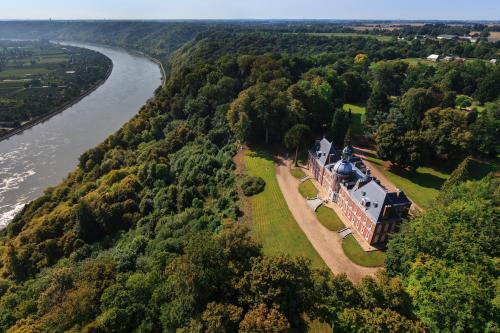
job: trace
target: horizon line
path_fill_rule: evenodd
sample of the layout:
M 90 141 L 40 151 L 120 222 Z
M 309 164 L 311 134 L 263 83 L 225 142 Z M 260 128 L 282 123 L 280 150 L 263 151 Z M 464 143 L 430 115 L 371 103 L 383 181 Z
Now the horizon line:
M 0 22 L 24 22 L 28 21 L 35 22 L 57 22 L 80 21 L 112 21 L 147 22 L 187 22 L 200 21 L 198 22 L 209 21 L 221 22 L 228 21 L 293 21 L 298 22 L 302 21 L 343 22 L 419 22 L 423 23 L 428 22 L 469 22 L 473 23 L 477 22 L 500 23 L 500 19 L 392 19 L 388 18 L 352 19 L 322 18 L 194 18 L 158 19 L 136 18 L 66 18 L 68 19 L 60 18 L 55 19 L 51 18 L 18 18 L 12 19 L 4 18 L 0 18 Z

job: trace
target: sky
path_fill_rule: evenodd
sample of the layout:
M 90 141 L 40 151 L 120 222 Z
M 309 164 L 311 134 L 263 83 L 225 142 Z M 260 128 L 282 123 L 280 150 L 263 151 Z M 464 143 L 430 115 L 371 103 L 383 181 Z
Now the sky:
M 414 20 L 424 19 L 431 20 L 437 19 L 446 20 L 500 20 L 500 0 L 340 0 L 0 0 L 0 19 L 391 19 Z

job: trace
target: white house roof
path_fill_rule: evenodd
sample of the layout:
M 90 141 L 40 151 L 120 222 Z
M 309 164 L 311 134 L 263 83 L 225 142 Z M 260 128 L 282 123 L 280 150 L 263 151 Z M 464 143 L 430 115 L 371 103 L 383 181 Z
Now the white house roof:
M 427 59 L 432 60 L 437 60 L 439 57 L 440 56 L 436 54 L 432 54 L 428 56 Z

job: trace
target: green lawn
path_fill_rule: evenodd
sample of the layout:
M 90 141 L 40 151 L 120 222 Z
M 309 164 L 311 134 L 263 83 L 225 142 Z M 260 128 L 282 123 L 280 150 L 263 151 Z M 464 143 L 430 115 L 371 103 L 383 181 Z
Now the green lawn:
M 321 224 L 327 228 L 329 230 L 333 231 L 337 231 L 345 227 L 341 220 L 335 212 L 335 211 L 328 207 L 324 206 L 320 206 L 316 211 L 317 217 Z
M 254 238 L 263 246 L 264 253 L 273 255 L 286 254 L 294 256 L 303 256 L 310 259 L 314 267 L 323 268 L 327 268 L 327 266 L 315 250 L 303 232 L 294 219 L 281 192 L 276 179 L 274 162 L 271 156 L 265 153 L 247 152 L 244 159 L 247 172 L 251 176 L 258 176 L 264 179 L 266 183 L 265 190 L 261 193 L 256 195 L 251 198 L 253 223 L 252 230 Z
M 401 190 L 413 201 L 422 208 L 428 208 L 435 200 L 443 183 L 444 183 L 449 176 L 449 173 L 444 173 L 429 167 L 419 167 L 414 171 L 410 172 L 402 170 L 387 170 L 383 165 L 383 161 L 377 158 L 370 157 L 366 158 L 375 165 L 392 183 Z
M 291 173 L 295 178 L 300 179 L 304 178 L 306 175 L 302 169 L 298 167 L 294 167 L 291 171 Z
M 430 207 L 437 197 L 441 188 L 443 183 L 449 178 L 451 171 L 441 171 L 431 167 L 420 167 L 411 172 L 404 170 L 387 170 L 383 165 L 383 161 L 377 158 L 372 157 L 368 157 L 367 160 L 371 161 L 380 171 L 384 173 L 389 180 L 394 183 L 395 186 L 404 191 L 407 196 L 419 206 L 424 209 Z M 472 175 L 473 179 L 480 179 L 485 176 L 490 172 L 498 170 L 498 166 L 492 163 L 485 162 L 473 161 L 474 165 L 472 169 Z
M 360 246 L 356 240 L 353 235 L 349 235 L 342 241 L 342 247 L 346 255 L 355 263 L 362 266 L 369 267 L 377 267 L 383 265 L 386 257 L 385 253 L 378 251 L 365 252 Z
M 362 126 L 364 122 L 366 117 L 365 112 L 366 114 L 366 109 L 365 107 L 353 104 L 352 104 L 347 103 L 343 105 L 343 110 L 347 111 L 351 110 L 352 115 L 351 126 L 351 134 L 354 135 L 363 135 L 365 132 Z
M 317 196 L 318 192 L 318 191 L 314 185 L 311 180 L 307 180 L 299 185 L 299 191 L 302 196 L 307 199 L 308 198 L 313 198 Z

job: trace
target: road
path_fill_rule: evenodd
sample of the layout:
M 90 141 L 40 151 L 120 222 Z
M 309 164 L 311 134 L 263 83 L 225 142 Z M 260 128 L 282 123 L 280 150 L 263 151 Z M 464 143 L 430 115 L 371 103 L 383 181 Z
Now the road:
M 359 282 L 364 276 L 373 276 L 380 268 L 373 268 L 363 267 L 353 263 L 345 254 L 342 248 L 342 240 L 338 233 L 329 230 L 322 225 L 318 220 L 315 214 L 308 206 L 306 202 L 298 191 L 299 180 L 293 177 L 290 172 L 292 161 L 282 159 L 282 163 L 276 164 L 276 175 L 279 186 L 290 210 L 295 219 L 313 246 L 329 268 L 335 274 L 345 273 L 350 280 L 354 282 Z

